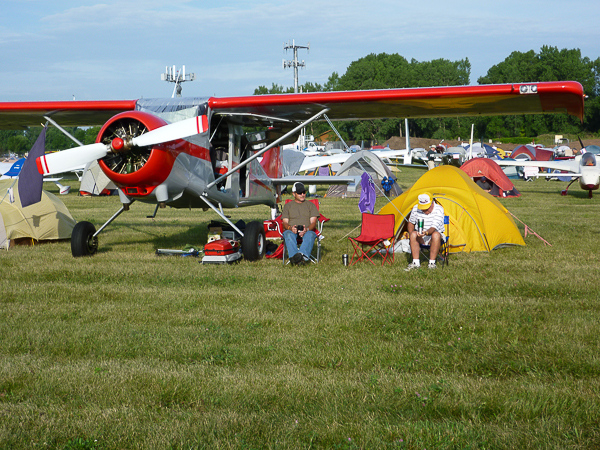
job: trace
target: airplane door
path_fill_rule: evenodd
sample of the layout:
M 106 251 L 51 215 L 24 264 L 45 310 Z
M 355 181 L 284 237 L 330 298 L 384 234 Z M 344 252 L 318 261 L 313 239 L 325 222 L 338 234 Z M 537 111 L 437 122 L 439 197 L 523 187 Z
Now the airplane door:
M 239 165 L 241 156 L 241 139 L 243 135 L 243 126 L 233 124 L 229 124 L 229 167 L 233 168 Z M 239 202 L 240 182 L 240 174 L 237 172 L 231 175 L 227 180 L 226 188 Z

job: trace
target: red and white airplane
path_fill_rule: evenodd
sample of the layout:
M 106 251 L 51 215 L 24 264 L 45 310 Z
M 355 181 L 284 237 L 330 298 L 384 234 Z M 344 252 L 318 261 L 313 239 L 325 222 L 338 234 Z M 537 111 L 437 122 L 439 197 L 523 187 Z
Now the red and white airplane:
M 215 97 L 110 101 L 20 102 L 0 103 L 0 129 L 18 129 L 25 126 L 38 126 L 43 119 L 62 126 L 103 125 L 94 143 L 46 155 L 36 162 L 42 175 L 63 172 L 97 159 L 104 173 L 118 186 L 122 208 L 97 230 L 90 222 L 79 222 L 72 232 L 71 245 L 73 256 L 93 255 L 97 250 L 99 233 L 136 200 L 156 204 L 155 215 L 159 207 L 210 208 L 241 234 L 244 257 L 250 260 L 261 259 L 266 248 L 262 222 L 250 222 L 243 232 L 228 220 L 221 209 L 260 204 L 267 205 L 276 211 L 281 186 L 301 180 L 313 184 L 333 182 L 331 177 L 283 177 L 279 145 L 294 142 L 303 127 L 315 120 L 352 120 L 397 117 L 409 118 L 540 113 L 567 113 L 583 119 L 584 97 L 582 86 L 575 81 L 535 83 L 291 94 L 219 98 Z M 244 126 L 262 127 L 262 132 L 244 133 Z M 354 178 L 338 179 L 334 183 L 353 182 Z

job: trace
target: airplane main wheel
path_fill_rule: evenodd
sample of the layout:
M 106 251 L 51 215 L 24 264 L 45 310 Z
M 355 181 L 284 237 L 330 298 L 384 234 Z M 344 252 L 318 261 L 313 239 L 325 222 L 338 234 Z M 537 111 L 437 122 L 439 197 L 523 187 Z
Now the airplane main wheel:
M 71 237 L 71 248 L 73 257 L 92 256 L 98 251 L 98 238 L 93 236 L 96 231 L 95 226 L 89 222 L 84 221 L 82 222 L 78 222 L 73 229 Z
M 246 226 L 242 240 L 242 250 L 244 258 L 249 261 L 256 261 L 263 258 L 266 250 L 266 239 L 263 225 L 261 222 L 253 221 Z

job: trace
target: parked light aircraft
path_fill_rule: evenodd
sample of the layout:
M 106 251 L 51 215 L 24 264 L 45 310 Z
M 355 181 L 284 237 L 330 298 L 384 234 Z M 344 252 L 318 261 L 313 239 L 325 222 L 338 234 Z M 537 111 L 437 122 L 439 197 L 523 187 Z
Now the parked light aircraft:
M 514 160 L 495 160 L 495 162 L 502 166 L 532 167 L 553 169 L 559 171 L 564 171 L 568 172 L 568 176 L 575 177 L 569 184 L 566 189 L 561 192 L 561 195 L 567 195 L 567 190 L 574 181 L 579 181 L 580 188 L 588 191 L 588 197 L 592 199 L 592 191 L 597 190 L 600 186 L 600 167 L 598 164 L 598 155 L 589 152 L 577 156 L 573 159 L 548 161 Z M 541 174 L 539 175 L 557 177 L 557 173 Z
M 583 118 L 584 91 L 579 83 L 567 81 L 537 83 L 290 94 L 218 98 L 182 98 L 158 100 L 39 102 L 0 103 L 0 128 L 7 129 L 38 125 L 43 118 L 63 126 L 84 126 L 104 123 L 94 143 L 46 155 L 37 160 L 39 172 L 45 174 L 61 172 L 97 159 L 103 171 L 118 187 L 122 207 L 97 230 L 90 222 L 79 222 L 72 232 L 71 247 L 73 256 L 93 255 L 98 250 L 98 235 L 136 200 L 156 204 L 155 216 L 160 206 L 211 209 L 243 236 L 242 243 L 244 258 L 251 260 L 261 259 L 266 249 L 262 222 L 250 222 L 242 233 L 225 215 L 221 209 L 260 204 L 268 205 L 276 212 L 280 186 L 303 180 L 309 184 L 353 182 L 354 178 L 309 177 L 282 177 L 279 145 L 294 142 L 301 129 L 316 119 L 351 120 L 393 117 L 421 118 L 428 117 L 542 113 L 567 113 Z M 264 132 L 245 134 L 243 126 L 263 126 Z
M 15 174 L 14 176 L 16 176 L 20 170 L 25 159 L 22 158 L 18 160 L 13 162 L 0 162 L 0 175 L 2 179 L 11 178 Z
M 308 171 L 316 169 L 316 168 L 332 164 L 342 164 L 355 154 L 344 152 L 335 155 L 327 156 L 308 156 L 303 160 L 298 172 Z M 383 160 L 386 164 L 391 163 L 389 158 L 394 158 L 405 157 L 409 151 L 406 150 L 390 150 L 386 151 L 373 151 L 371 152 Z

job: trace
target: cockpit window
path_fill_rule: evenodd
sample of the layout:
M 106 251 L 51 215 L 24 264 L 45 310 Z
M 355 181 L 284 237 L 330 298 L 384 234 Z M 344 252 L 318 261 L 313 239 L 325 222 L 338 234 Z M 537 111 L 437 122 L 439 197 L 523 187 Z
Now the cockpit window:
M 586 147 L 585 146 L 587 154 L 588 153 L 591 153 L 597 155 L 599 155 L 600 153 L 600 147 L 596 145 L 590 145 Z
M 596 166 L 596 159 L 594 154 L 590 153 L 586 153 L 582 155 L 581 164 L 583 166 Z

